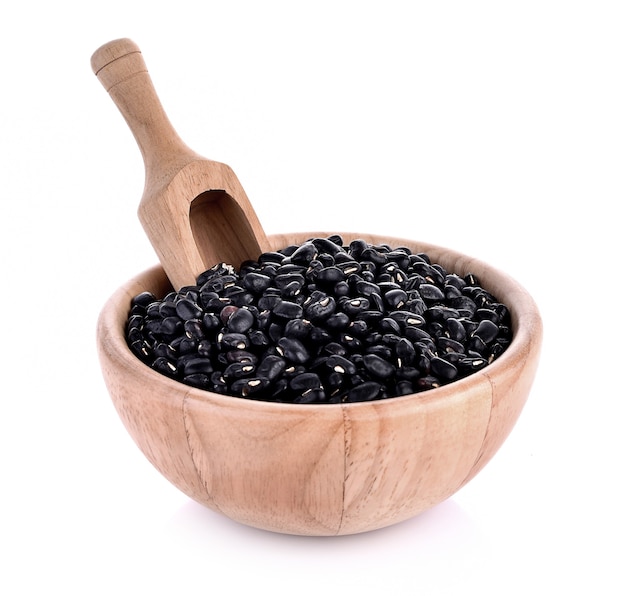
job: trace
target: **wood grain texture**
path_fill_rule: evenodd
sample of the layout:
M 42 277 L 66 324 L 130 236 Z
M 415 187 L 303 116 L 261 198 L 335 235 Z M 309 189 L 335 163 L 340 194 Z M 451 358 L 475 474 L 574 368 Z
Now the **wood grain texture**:
M 157 266 L 121 287 L 104 306 L 98 322 L 98 346 L 105 382 L 121 419 L 143 453 L 164 476 L 191 498 L 244 524 L 282 533 L 329 536 L 369 531 L 408 519 L 451 496 L 487 464 L 512 430 L 527 399 L 537 367 L 542 336 L 542 322 L 534 301 L 516 281 L 482 262 L 446 248 L 404 239 L 340 232 L 347 243 L 354 238 L 427 252 L 434 261 L 461 275 L 471 271 L 480 277 L 481 284 L 506 304 L 512 312 L 514 338 L 511 345 L 499 359 L 481 371 L 449 385 L 423 393 L 368 403 L 324 405 L 298 405 L 265 403 L 219 395 L 185 386 L 158 374 L 136 359 L 125 344 L 123 329 L 132 296 L 146 289 L 162 296 L 170 288 L 162 269 Z M 277 249 L 336 231 L 270 235 L 270 248 Z
M 131 39 L 119 39 L 107 43 L 94 52 L 91 61 L 92 69 L 122 114 L 137 141 L 145 166 L 145 187 L 138 210 L 139 218 L 172 285 L 177 288 L 194 283 L 197 275 L 217 262 L 239 263 L 268 249 L 268 241 L 256 214 L 244 190 L 231 168 L 225 164 L 201 157 L 182 141 L 169 120 L 157 95 L 140 50 Z

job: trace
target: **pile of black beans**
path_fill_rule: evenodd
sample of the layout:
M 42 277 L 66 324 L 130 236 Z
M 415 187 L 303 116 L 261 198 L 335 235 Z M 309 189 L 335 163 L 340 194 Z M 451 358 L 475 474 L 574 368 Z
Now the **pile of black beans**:
M 220 263 L 200 275 L 195 286 L 184 287 L 159 299 L 147 291 L 134 297 L 125 329 L 128 345 L 135 355 L 155 370 L 188 385 L 226 395 L 259 400 L 305 404 L 356 402 L 390 398 L 436 388 L 478 371 L 502 354 L 511 341 L 510 311 L 483 288 L 471 273 L 462 277 L 447 271 L 424 254 L 413 254 L 410 249 L 355 240 L 346 245 L 337 234 L 326 238 L 315 238 L 279 251 L 264 253 L 255 262 L 245 261 L 237 272 L 231 265 Z

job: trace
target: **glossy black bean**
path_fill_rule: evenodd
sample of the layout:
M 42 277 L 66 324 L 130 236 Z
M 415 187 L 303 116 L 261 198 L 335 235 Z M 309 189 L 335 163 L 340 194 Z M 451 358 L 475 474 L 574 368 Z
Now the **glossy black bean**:
M 373 294 L 381 294 L 381 289 L 379 285 L 375 283 L 366 281 L 360 278 L 353 280 L 354 289 L 359 295 L 364 297 L 368 297 Z
M 332 355 L 336 355 L 345 356 L 348 352 L 346 346 L 338 342 L 333 341 L 326 344 L 323 348 L 323 352 Z
M 165 337 L 171 337 L 175 336 L 179 334 L 183 328 L 183 324 L 181 320 L 176 316 L 172 316 L 166 318 L 161 321 L 160 334 Z
M 394 377 L 398 380 L 404 380 L 414 382 L 424 374 L 424 370 L 420 369 L 416 366 L 400 366 L 397 370 Z M 428 372 L 431 370 L 428 366 Z
M 284 373 L 287 367 L 285 360 L 281 357 L 269 354 L 265 356 L 259 363 L 257 366 L 257 375 L 266 378 L 271 382 L 275 381 L 278 378 Z
M 201 389 L 208 390 L 212 390 L 212 386 L 211 377 L 208 375 L 200 373 L 185 375 L 183 378 L 183 382 L 188 385 Z
M 379 383 L 372 381 L 368 381 L 366 382 L 360 383 L 355 386 L 346 393 L 344 400 L 351 403 L 357 402 L 370 401 L 377 399 L 382 391 L 382 387 Z
M 395 394 L 398 396 L 410 395 L 410 394 L 414 393 L 413 384 L 410 380 L 401 380 L 395 384 Z
M 236 307 L 234 311 L 229 315 L 224 323 L 230 332 L 244 334 L 253 327 L 255 320 L 253 313 L 247 308 Z
M 307 265 L 316 257 L 319 251 L 315 245 L 311 242 L 306 242 L 301 245 L 291 254 L 290 258 L 292 262 L 296 264 Z
M 499 327 L 495 323 L 488 319 L 484 319 L 479 322 L 471 337 L 478 337 L 486 344 L 491 343 L 498 335 L 499 331 Z
M 170 361 L 175 361 L 177 357 L 176 351 L 169 343 L 159 342 L 154 348 L 154 356 L 161 358 L 165 358 Z
M 218 344 L 223 350 L 245 350 L 249 345 L 249 339 L 245 334 L 239 333 L 228 332 L 224 333 L 220 333 L 217 338 Z
M 360 340 L 351 334 L 347 333 L 342 333 L 340 336 L 340 343 L 347 348 L 348 351 L 353 351 L 360 350 L 362 345 Z
M 451 317 L 446 320 L 445 326 L 448 334 L 450 338 L 459 342 L 463 342 L 467 336 L 465 328 L 461 321 L 457 318 Z
M 191 339 L 197 340 L 201 340 L 205 337 L 205 333 L 202 325 L 200 321 L 196 319 L 186 320 L 184 323 L 184 332 L 187 337 Z
M 413 363 L 414 359 L 415 361 L 416 351 L 414 345 L 407 338 L 403 337 L 394 346 L 396 356 L 401 367 L 402 366 L 407 366 Z
M 308 372 L 303 372 L 292 377 L 289 382 L 289 389 L 298 393 L 302 393 L 308 390 L 320 388 L 321 386 L 321 382 L 320 378 L 317 374 Z
M 370 306 L 370 302 L 367 298 L 363 297 L 357 297 L 355 298 L 345 299 L 340 302 L 340 305 L 343 311 L 350 316 L 355 316 L 361 312 L 369 310 Z
M 357 261 L 351 259 L 345 261 L 337 262 L 336 260 L 335 266 L 342 270 L 342 271 L 346 277 L 361 272 L 362 268 L 361 264 Z
M 256 364 L 258 361 L 258 357 L 253 353 L 247 350 L 229 350 L 225 355 L 225 360 L 227 364 L 237 363 Z
M 377 378 L 382 379 L 386 379 L 393 375 L 396 368 L 388 361 L 375 354 L 366 354 L 363 358 L 363 363 L 368 373 Z
M 434 389 L 440 387 L 442 383 L 440 379 L 431 375 L 427 375 L 419 378 L 414 385 L 417 391 L 422 391 Z
M 420 284 L 419 289 L 422 299 L 428 302 L 436 302 L 445 300 L 445 296 L 441 289 L 440 289 L 435 285 L 430 283 Z
M 144 361 L 148 361 L 154 358 L 153 349 L 148 341 L 141 339 L 132 342 L 129 346 L 132 352 L 140 359 Z
M 340 253 L 345 253 L 343 246 L 343 239 L 339 236 L 332 236 L 327 238 L 319 237 L 321 238 L 315 238 L 311 240 L 312 244 L 316 247 L 319 253 L 326 253 L 335 256 Z
M 197 339 L 184 336 L 178 342 L 176 346 L 177 351 L 182 355 L 193 353 L 194 355 L 197 351 L 198 343 Z M 172 340 L 171 344 L 175 343 L 175 340 Z
M 338 298 L 348 296 L 350 292 L 349 284 L 345 281 L 340 281 L 333 286 L 332 291 L 333 295 Z
M 224 371 L 223 376 L 227 383 L 231 382 L 237 379 L 248 378 L 254 374 L 256 370 L 254 365 L 247 363 L 236 362 L 228 365 Z
M 326 320 L 335 312 L 337 304 L 333 297 L 324 295 L 318 299 L 312 301 L 306 305 L 304 311 L 307 318 L 313 322 L 317 323 L 317 322 Z
M 483 358 L 470 357 L 466 357 L 459 360 L 456 365 L 459 370 L 460 371 L 465 374 L 470 374 L 479 370 L 485 367 L 488 363 L 487 359 Z
M 194 356 L 187 358 L 180 358 L 178 362 L 182 369 L 182 373 L 185 375 L 198 374 L 198 373 L 210 375 L 214 370 L 212 361 L 208 358 Z
M 354 375 L 357 371 L 355 364 L 349 359 L 337 354 L 333 354 L 326 358 L 324 362 L 325 366 L 335 372 L 344 375 Z
M 370 327 L 366 321 L 357 319 L 357 320 L 352 321 L 348 327 L 347 333 L 362 340 L 370 331 Z
M 338 267 L 333 265 L 322 268 L 318 273 L 317 278 L 317 282 L 323 284 L 328 284 L 333 285 L 339 282 L 344 280 L 346 277 L 345 273 Z
M 293 403 L 302 404 L 306 404 L 321 403 L 326 401 L 326 394 L 323 388 L 319 387 L 319 388 L 305 390 L 302 394 L 300 394 L 293 398 Z
M 269 384 L 269 380 L 259 377 L 252 378 L 247 378 L 235 380 L 230 386 L 231 391 L 236 395 L 243 397 L 253 396 L 263 391 Z
M 355 320 L 363 321 L 370 327 L 374 326 L 384 317 L 384 313 L 380 310 L 363 310 L 354 315 Z
M 160 373 L 171 377 L 175 376 L 178 371 L 175 364 L 170 360 L 161 356 L 154 359 L 152 366 L 153 369 Z
M 473 334 L 470 338 L 467 345 L 468 350 L 471 350 L 481 355 L 486 355 L 488 351 L 488 346 L 480 336 Z
M 271 285 L 272 281 L 271 277 L 262 273 L 252 271 L 252 272 L 246 274 L 243 281 L 243 286 L 248 290 L 257 294 L 262 294 Z
M 436 356 L 430 360 L 430 369 L 433 375 L 442 379 L 449 381 L 455 378 L 459 372 L 456 366 L 444 359 Z
M 403 307 L 408 299 L 407 293 L 401 288 L 397 288 L 389 291 L 384 294 L 384 302 L 388 305 L 390 309 L 395 310 Z
M 126 335 L 127 342 L 132 344 L 132 343 L 136 341 L 143 341 L 144 337 L 143 328 L 133 327 L 135 328 L 128 329 Z
M 289 301 L 281 300 L 273 307 L 272 311 L 274 315 L 283 319 L 288 319 L 301 318 L 303 313 L 303 308 L 299 304 Z
M 390 317 L 383 317 L 379 322 L 378 327 L 379 331 L 384 334 L 387 333 L 392 333 L 397 335 L 401 335 L 401 326 L 397 321 Z
M 309 341 L 312 345 L 317 346 L 323 345 L 327 344 L 330 340 L 330 334 L 325 329 L 320 326 L 312 325 L 309 337 Z
M 333 332 L 335 332 L 346 329 L 351 321 L 349 316 L 343 312 L 337 312 L 328 317 L 325 321 L 324 324 L 327 329 Z
M 283 301 L 278 290 L 276 290 L 276 293 L 268 291 L 258 300 L 258 305 L 259 309 L 264 310 L 274 311 L 272 310 Z
M 296 339 L 282 337 L 277 343 L 279 351 L 283 354 L 286 359 L 294 363 L 303 364 L 309 360 L 310 356 L 309 352 L 302 342 Z
M 145 291 L 138 294 L 131 299 L 131 307 L 140 306 L 146 308 L 152 303 L 156 302 L 157 300 L 156 296 L 152 292 Z
M 439 336 L 436 340 L 436 344 L 438 349 L 442 352 L 454 352 L 463 353 L 465 349 L 463 343 L 450 338 L 445 336 Z
M 305 339 L 310 335 L 311 329 L 311 324 L 309 321 L 302 319 L 292 319 L 285 324 L 283 335 L 286 337 L 301 340 L 301 341 Z

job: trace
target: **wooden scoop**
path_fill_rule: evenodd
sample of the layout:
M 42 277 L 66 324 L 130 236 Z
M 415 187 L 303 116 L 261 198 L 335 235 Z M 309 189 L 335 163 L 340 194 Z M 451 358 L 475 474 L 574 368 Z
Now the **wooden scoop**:
M 92 69 L 110 95 L 127 122 L 139 146 L 145 164 L 145 187 L 138 211 L 139 218 L 174 289 L 195 284 L 198 275 L 215 264 L 225 262 L 237 267 L 247 259 L 255 260 L 270 247 L 262 227 L 239 181 L 229 166 L 202 157 L 187 147 L 178 136 L 165 113 L 157 95 L 138 46 L 130 39 L 118 39 L 101 46 L 91 57 Z

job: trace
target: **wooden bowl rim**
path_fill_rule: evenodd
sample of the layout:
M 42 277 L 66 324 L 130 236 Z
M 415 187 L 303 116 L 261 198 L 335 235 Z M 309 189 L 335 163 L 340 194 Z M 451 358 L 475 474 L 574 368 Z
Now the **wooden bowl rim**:
M 402 396 L 365 402 L 330 404 L 298 404 L 263 401 L 220 394 L 192 387 L 157 372 L 142 362 L 130 351 L 125 338 L 123 324 L 127 317 L 129 303 L 131 298 L 146 288 L 146 280 L 156 279 L 163 287 L 171 287 L 161 266 L 156 265 L 138 274 L 118 288 L 105 303 L 98 319 L 97 338 L 100 345 L 104 345 L 117 366 L 130 370 L 144 379 L 146 388 L 156 384 L 163 384 L 177 394 L 185 393 L 184 398 L 267 412 L 273 409 L 280 411 L 291 410 L 311 412 L 336 408 L 356 410 L 373 406 L 406 408 L 417 403 L 424 406 L 432 405 L 445 400 L 458 399 L 470 389 L 479 384 L 489 383 L 512 366 L 518 366 L 525 361 L 525 356 L 539 338 L 533 337 L 531 333 L 541 334 L 542 322 L 538 307 L 529 293 L 511 276 L 479 259 L 474 258 L 450 248 L 406 238 L 366 233 L 343 232 L 296 232 L 292 233 L 267 235 L 273 245 L 281 247 L 315 237 L 326 237 L 337 233 L 347 241 L 357 238 L 362 238 L 374 244 L 386 243 L 395 246 L 419 246 L 419 251 L 429 254 L 434 262 L 441 262 L 440 256 L 445 254 L 445 260 L 452 260 L 465 263 L 465 272 L 474 271 L 488 272 L 489 279 L 497 279 L 500 284 L 500 293 L 516 296 L 513 302 L 505 302 L 511 313 L 513 321 L 513 338 L 511 344 L 500 357 L 479 371 L 461 379 L 434 389 Z M 477 272 L 481 284 L 489 290 Z M 459 272 L 445 267 L 451 272 Z

